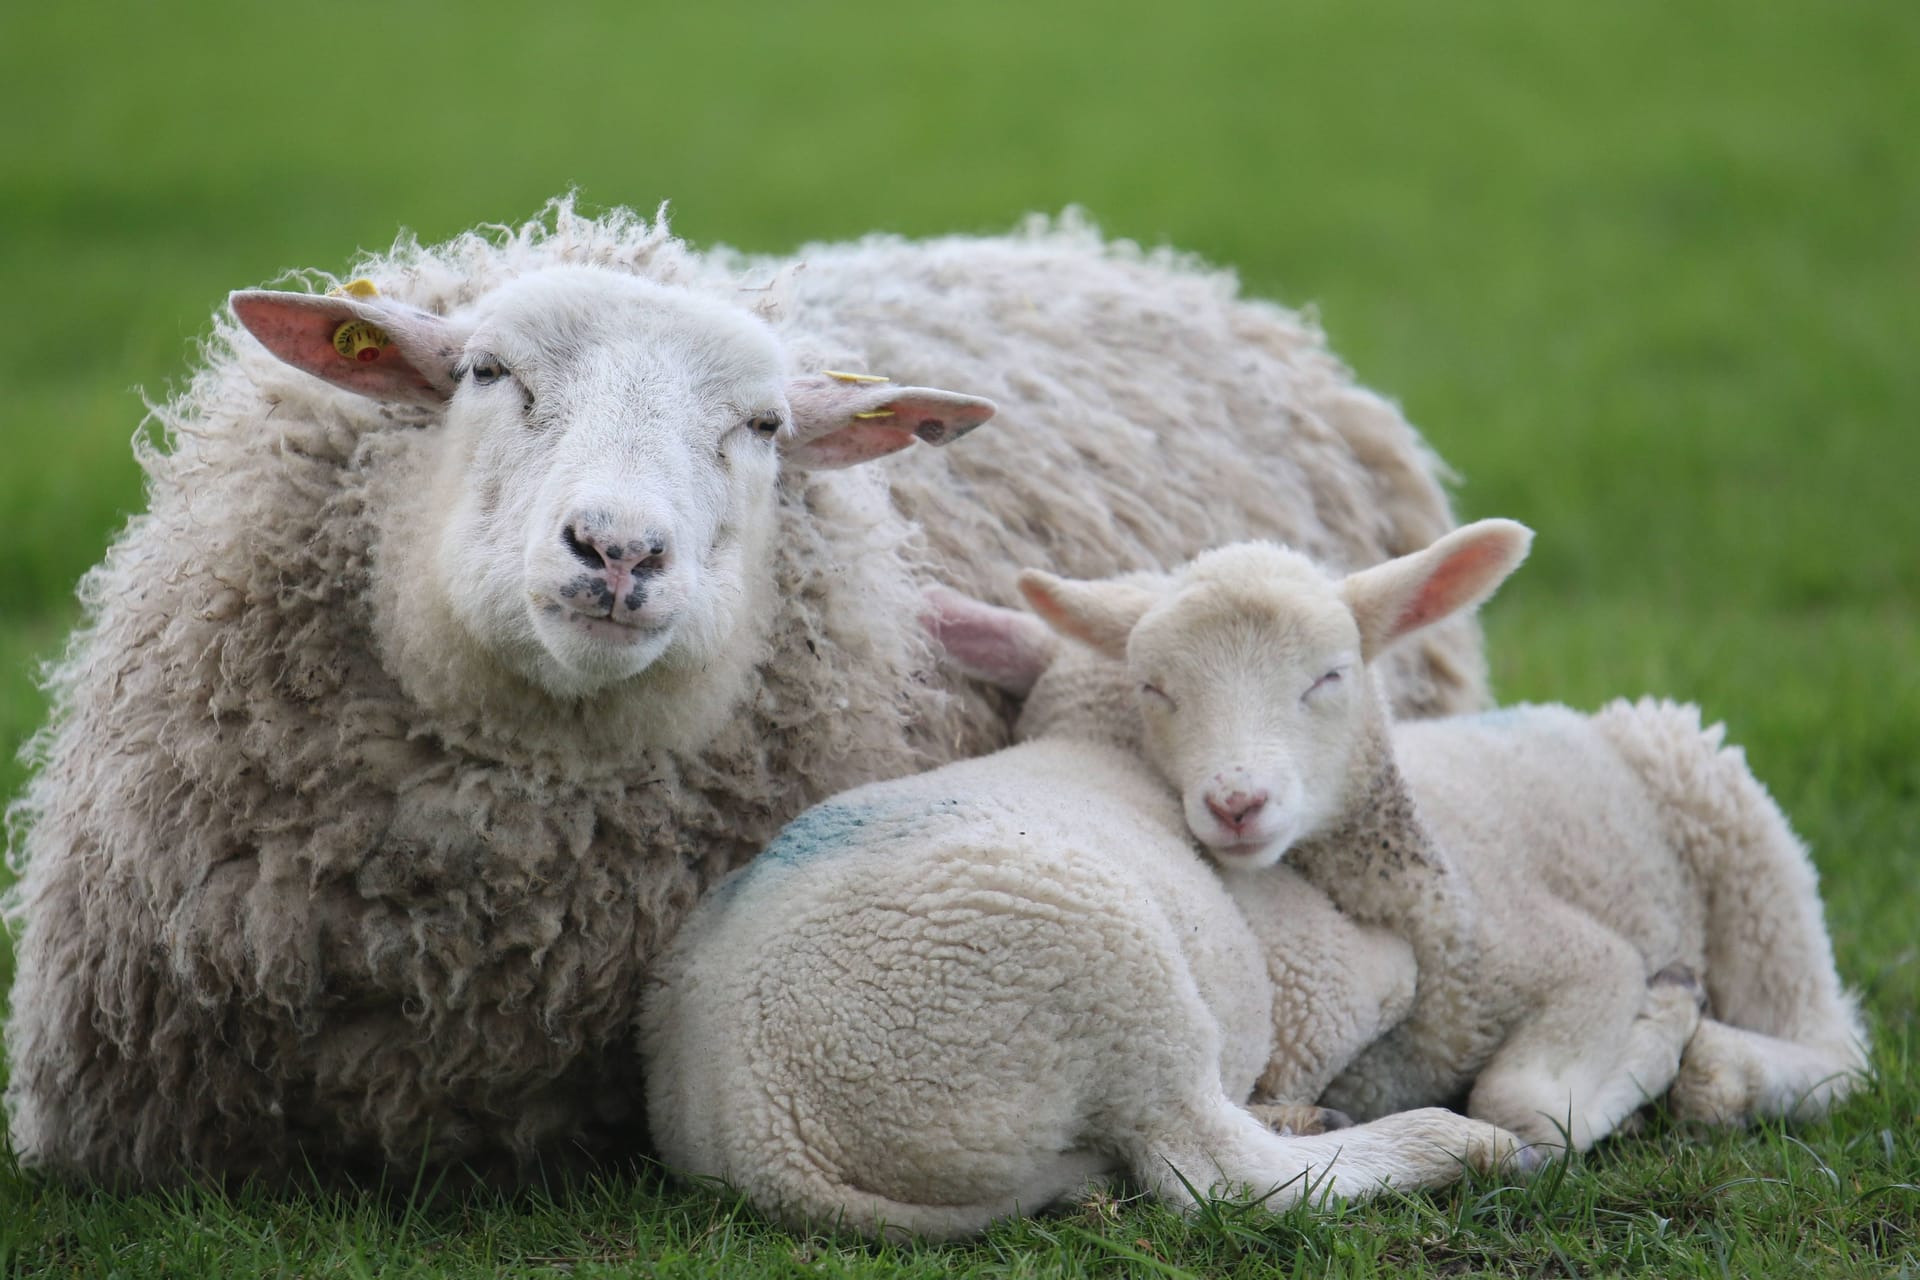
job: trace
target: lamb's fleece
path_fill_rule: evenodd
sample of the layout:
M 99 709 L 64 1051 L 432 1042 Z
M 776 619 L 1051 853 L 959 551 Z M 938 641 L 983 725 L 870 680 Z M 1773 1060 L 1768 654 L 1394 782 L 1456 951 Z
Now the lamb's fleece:
M 657 963 L 640 1022 L 650 1110 L 662 1159 L 685 1173 L 725 1179 L 759 1208 L 801 1226 L 848 1226 L 868 1233 L 962 1237 L 1005 1215 L 1040 1209 L 1104 1174 L 1127 1171 L 1170 1203 L 1247 1188 L 1276 1210 L 1318 1191 L 1353 1197 L 1446 1184 L 1518 1150 L 1513 1136 L 1440 1109 L 1416 1111 L 1330 1134 L 1275 1135 L 1242 1106 L 1277 1041 L 1330 1039 L 1358 1048 L 1382 1027 L 1353 1013 L 1350 974 L 1329 970 L 1328 1024 L 1292 997 L 1315 976 L 1291 962 L 1316 952 L 1364 948 L 1363 932 L 1304 884 L 1299 895 L 1326 908 L 1303 939 L 1264 948 L 1186 832 L 1178 801 L 1139 757 L 1131 681 L 1123 666 L 1068 642 L 1034 689 L 1013 748 L 914 776 L 857 788 L 799 815 L 754 862 L 707 895 Z M 1290 978 L 1276 993 L 1268 969 Z
M 772 320 L 800 369 L 861 369 L 993 396 L 999 420 L 955 450 L 915 449 L 879 467 L 783 476 L 772 624 L 738 639 L 759 649 L 756 681 L 715 737 L 640 751 L 629 735 L 649 714 L 638 680 L 621 696 L 559 702 L 509 674 L 461 636 L 399 652 L 375 642 L 398 591 L 376 515 L 431 454 L 435 414 L 352 397 L 276 362 L 223 312 L 185 393 L 154 411 L 166 440 L 138 449 L 150 500 L 79 588 L 86 618 L 47 678 L 53 713 L 32 751 L 38 771 L 12 812 L 19 966 L 9 1027 L 12 1141 L 31 1167 L 141 1181 L 200 1171 L 273 1174 L 455 1161 L 523 1170 L 528 1160 L 630 1142 L 639 1085 L 629 1032 L 651 956 L 700 894 L 815 799 L 1004 744 L 1004 699 L 938 672 L 911 617 L 929 566 L 970 592 L 1007 598 L 1017 564 L 1091 576 L 1171 563 L 1230 537 L 1277 536 L 1349 567 L 1422 545 L 1452 524 L 1433 456 L 1390 404 L 1356 387 L 1311 327 L 1182 258 L 1107 242 L 1073 217 L 992 239 L 866 240 L 771 261 L 697 252 L 625 210 L 589 219 L 561 201 L 537 222 L 424 247 L 408 241 L 354 265 L 387 299 L 445 313 L 539 266 L 590 262 L 726 297 Z M 1439 635 L 1391 676 L 1400 710 L 1468 710 L 1485 700 L 1478 632 L 1468 622 Z M 429 707 L 402 690 L 457 690 L 458 701 Z

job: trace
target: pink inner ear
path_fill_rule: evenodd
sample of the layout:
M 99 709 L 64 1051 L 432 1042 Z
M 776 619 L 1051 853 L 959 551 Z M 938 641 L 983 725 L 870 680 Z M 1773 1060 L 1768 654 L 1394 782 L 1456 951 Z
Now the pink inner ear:
M 904 449 L 914 443 L 914 435 L 902 429 L 881 424 L 860 422 L 826 434 L 797 447 L 804 455 L 805 464 L 814 469 L 834 469 L 852 466 Z
M 926 591 L 927 610 L 922 614 L 923 625 L 954 662 L 971 673 L 1010 691 L 1022 694 L 1029 689 L 1051 659 L 1052 643 L 1043 626 L 1030 616 L 1017 611 L 994 606 L 942 588 Z
M 1425 580 L 1397 619 L 1391 633 L 1397 636 L 1432 623 L 1452 613 L 1486 589 L 1490 580 L 1497 580 L 1506 562 L 1508 550 L 1497 538 L 1470 543 L 1447 557 Z
M 831 468 L 851 466 L 904 448 L 916 439 L 932 445 L 945 445 L 992 417 L 995 408 L 990 401 L 933 388 L 896 386 L 889 383 L 853 382 L 825 374 L 794 378 L 786 389 L 794 426 L 784 452 L 793 465 L 810 468 Z
M 231 296 L 235 316 L 272 354 L 289 365 L 341 387 L 372 398 L 435 404 L 445 401 L 452 385 L 444 373 L 436 380 L 419 360 L 439 359 L 450 364 L 452 344 L 445 320 L 393 307 L 389 312 L 347 299 L 266 291 L 241 291 Z M 388 341 L 346 354 L 335 346 L 335 334 L 345 324 L 358 321 L 379 329 Z

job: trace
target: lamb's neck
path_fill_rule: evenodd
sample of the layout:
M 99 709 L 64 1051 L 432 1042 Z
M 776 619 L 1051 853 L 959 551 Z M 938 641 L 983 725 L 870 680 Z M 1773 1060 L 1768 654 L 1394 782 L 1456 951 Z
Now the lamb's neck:
M 1384 729 L 1344 819 L 1334 830 L 1296 845 L 1287 859 L 1354 918 L 1390 927 L 1410 939 L 1424 969 L 1430 953 L 1441 950 L 1454 955 L 1465 936 L 1471 890 L 1422 821 L 1415 801 L 1384 740 Z

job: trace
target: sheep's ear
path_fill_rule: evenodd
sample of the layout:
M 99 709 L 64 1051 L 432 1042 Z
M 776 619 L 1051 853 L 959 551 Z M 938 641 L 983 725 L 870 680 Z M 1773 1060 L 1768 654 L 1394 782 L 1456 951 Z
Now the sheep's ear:
M 985 399 L 932 388 L 898 386 L 864 375 L 825 374 L 792 380 L 786 391 L 792 415 L 791 428 L 781 434 L 783 457 L 788 465 L 804 469 L 839 469 L 867 462 L 911 445 L 916 439 L 931 445 L 947 445 L 994 416 L 996 405 Z
M 995 606 L 944 587 L 927 588 L 922 622 L 948 658 L 966 674 L 993 684 L 1010 693 L 1024 696 L 1052 661 L 1058 646 L 1057 637 L 1042 621 L 1023 611 Z
M 375 298 L 249 290 L 232 293 L 229 302 L 236 317 L 270 352 L 287 364 L 341 387 L 375 399 L 438 405 L 452 394 L 455 384 L 453 371 L 464 345 L 466 333 L 444 318 Z
M 1511 520 L 1491 519 L 1460 527 L 1421 551 L 1351 574 L 1339 588 L 1360 629 L 1363 659 L 1369 659 L 1405 635 L 1483 602 L 1526 558 L 1533 536 L 1531 529 Z
M 1031 607 L 1053 630 L 1086 643 L 1109 657 L 1122 660 L 1133 628 L 1158 599 L 1151 591 L 1131 583 L 1067 580 L 1036 570 L 1025 570 L 1018 576 L 1018 588 Z

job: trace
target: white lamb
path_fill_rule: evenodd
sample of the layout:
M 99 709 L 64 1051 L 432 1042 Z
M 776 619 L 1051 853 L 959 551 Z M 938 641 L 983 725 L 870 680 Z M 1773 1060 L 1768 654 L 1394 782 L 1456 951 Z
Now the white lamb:
M 640 1023 L 648 1102 L 662 1159 L 685 1173 L 725 1178 L 762 1210 L 798 1225 L 847 1225 L 867 1233 L 958 1238 L 1009 1214 L 1040 1209 L 1105 1174 L 1127 1171 L 1167 1202 L 1249 1188 L 1276 1208 L 1321 1191 L 1362 1198 L 1387 1186 L 1436 1187 L 1518 1151 L 1512 1135 L 1435 1107 L 1320 1136 L 1281 1136 L 1241 1104 L 1271 1057 L 1274 999 L 1261 946 L 1186 831 L 1179 803 L 1138 756 L 1138 727 L 1123 666 L 1073 643 L 1057 646 L 1033 617 L 942 594 L 935 622 L 945 644 L 975 670 L 1038 679 L 1018 726 L 1019 746 L 920 775 L 856 788 L 800 815 L 749 865 L 702 901 L 657 964 Z M 1362 930 L 1328 911 L 1332 947 Z M 1306 1039 L 1322 1031 L 1304 1011 L 1291 1031 Z
M 1182 793 L 1187 822 L 1237 885 L 1255 883 L 1282 857 L 1357 919 L 1404 931 L 1418 963 L 1418 991 L 1409 1016 L 1335 1078 L 1323 1101 L 1363 1117 L 1466 1097 L 1466 1112 L 1542 1144 L 1588 1148 L 1648 1098 L 1669 1090 L 1675 1113 L 1717 1123 L 1820 1114 L 1854 1087 L 1866 1065 L 1863 1024 L 1837 976 L 1810 862 L 1783 816 L 1717 727 L 1703 733 L 1696 708 L 1618 701 L 1590 718 L 1552 705 L 1392 726 L 1371 672 L 1377 657 L 1406 635 L 1481 602 L 1524 558 L 1532 533 L 1509 521 L 1486 521 L 1457 530 L 1424 551 L 1339 579 L 1283 547 L 1251 543 L 1206 553 L 1162 588 L 1136 582 L 1072 583 L 1034 574 L 1022 585 L 1055 624 L 1127 660 L 1138 689 L 1147 753 Z M 1713 1016 L 1703 1020 L 1694 973 L 1702 976 Z
M 9 1026 L 11 1138 L 32 1167 L 133 1179 L 461 1163 L 510 1174 L 527 1160 L 633 1148 L 638 1117 L 631 1025 L 653 954 L 701 893 L 825 795 L 1006 744 L 1004 698 L 940 669 L 913 615 L 934 571 L 977 595 L 1008 599 L 1020 563 L 1086 576 L 1168 565 L 1236 536 L 1287 537 L 1355 568 L 1423 544 L 1452 525 L 1433 459 L 1393 407 L 1356 387 L 1316 333 L 1279 308 L 1238 299 L 1230 279 L 1063 224 L 1003 237 L 827 246 L 778 262 L 699 254 L 627 212 L 586 219 L 562 204 L 547 224 L 373 256 L 358 265 L 378 293 L 236 295 L 186 392 L 158 412 L 168 447 L 143 451 L 149 502 L 81 586 L 87 617 L 49 679 L 52 712 L 16 828 L 18 961 Z M 1467 710 L 1485 696 L 1477 632 L 1466 622 L 1406 660 L 1391 682 L 1403 710 Z M 980 420 L 983 394 L 1001 406 L 993 428 L 952 449 L 905 448 Z M 899 448 L 884 465 L 826 470 Z

